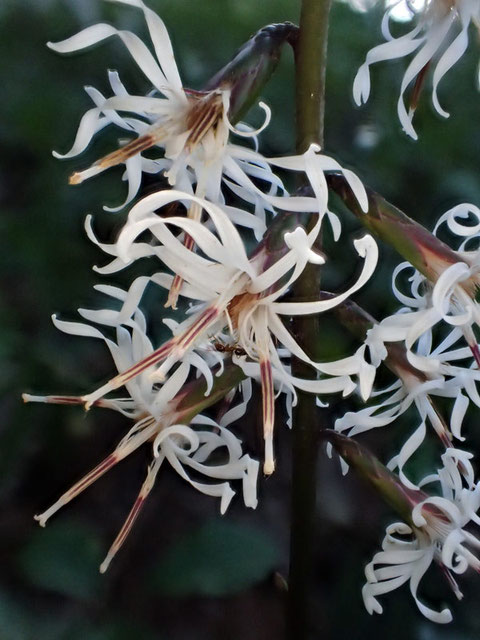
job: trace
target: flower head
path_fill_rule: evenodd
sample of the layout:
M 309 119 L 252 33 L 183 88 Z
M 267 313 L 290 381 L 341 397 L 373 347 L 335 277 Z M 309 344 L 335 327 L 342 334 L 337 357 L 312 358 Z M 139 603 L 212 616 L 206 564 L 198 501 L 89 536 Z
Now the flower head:
M 230 480 L 240 480 L 243 484 L 244 501 L 247 506 L 256 508 L 256 483 L 258 463 L 243 453 L 240 441 L 225 427 L 239 412 L 232 409 L 222 417 L 221 424 L 199 413 L 201 407 L 213 403 L 220 396 L 212 390 L 213 376 L 206 373 L 206 364 L 192 353 L 161 386 L 153 379 L 147 369 L 124 384 L 130 395 L 121 398 L 99 399 L 93 405 L 118 411 L 134 420 L 134 424 L 112 452 L 92 470 L 68 490 L 46 511 L 35 517 L 43 527 L 50 517 L 119 462 L 145 443 L 152 442 L 154 458 L 134 505 L 100 568 L 103 573 L 125 540 L 153 486 L 160 467 L 166 459 L 174 470 L 193 487 L 204 494 L 220 498 L 221 513 L 225 512 L 234 494 L 230 484 Z M 106 287 L 108 293 L 124 304 L 120 312 L 109 310 L 95 312 L 81 310 L 83 316 L 93 315 L 97 323 L 116 326 L 116 341 L 107 338 L 98 328 L 82 323 L 64 322 L 54 318 L 57 328 L 70 334 L 103 339 L 106 344 L 119 371 L 131 366 L 136 360 L 147 357 L 154 350 L 145 332 L 145 318 L 138 308 L 132 308 L 132 301 L 127 293 L 114 287 Z M 83 398 L 76 396 L 34 396 L 24 393 L 23 400 L 59 404 L 83 404 Z M 207 380 L 207 400 L 202 380 L 186 383 L 191 366 L 198 368 Z M 132 316 L 123 323 L 129 327 L 117 324 L 128 306 Z M 213 452 L 220 454 L 220 463 L 212 464 L 209 458 Z M 244 411 L 244 403 L 240 403 L 240 414 Z M 195 479 L 203 475 L 207 482 Z
M 452 447 L 452 430 L 459 438 L 463 414 L 452 412 L 451 428 L 445 421 L 432 399 L 436 396 L 452 397 L 458 388 L 447 383 L 441 374 L 431 377 L 412 367 L 404 357 L 394 367 L 398 379 L 387 388 L 373 391 L 369 405 L 357 411 L 349 411 L 335 421 L 335 430 L 352 437 L 368 430 L 375 429 L 389 425 L 394 422 L 413 405 L 418 412 L 420 419 L 419 424 L 403 445 L 400 451 L 388 464 L 389 469 L 398 469 L 400 477 L 406 486 L 416 487 L 404 473 L 403 467 L 424 441 L 427 431 L 427 424 L 430 424 L 434 431 L 446 447 Z
M 472 365 L 472 354 L 469 348 L 464 346 L 457 347 L 457 342 L 462 339 L 461 329 L 455 328 L 437 343 L 431 330 L 426 331 L 416 345 L 414 352 L 408 352 L 403 345 L 395 342 L 397 330 L 396 321 L 401 321 L 403 314 L 399 313 L 377 324 L 373 321 L 365 340 L 373 355 L 371 359 L 373 369 L 383 361 L 398 379 L 387 388 L 373 391 L 369 405 L 357 411 L 349 411 L 335 421 L 335 430 L 353 436 L 368 430 L 382 427 L 393 423 L 413 405 L 419 414 L 420 421 L 414 432 L 409 436 L 398 454 L 393 457 L 388 466 L 391 470 L 397 468 L 402 481 L 408 486 L 415 487 L 405 475 L 403 467 L 424 441 L 427 433 L 427 424 L 431 427 L 446 448 L 452 448 L 455 439 L 463 441 L 462 424 L 470 402 L 480 407 L 480 398 L 476 386 L 480 376 L 480 371 Z M 444 410 L 439 410 L 437 398 L 447 398 L 452 401 L 448 421 Z M 412 360 L 423 365 L 421 369 L 414 367 Z M 433 366 L 425 366 L 431 359 Z
M 442 496 L 429 496 L 422 491 L 410 494 L 412 501 L 411 519 L 408 524 L 401 522 L 389 525 L 381 550 L 365 568 L 367 582 L 361 591 L 368 613 L 382 613 L 382 607 L 376 598 L 409 582 L 411 593 L 421 613 L 430 620 L 440 623 L 450 622 L 452 618 L 450 610 L 435 611 L 421 602 L 417 596 L 418 587 L 421 579 L 434 559 L 439 565 L 458 599 L 463 597 L 453 576 L 464 572 L 470 567 L 480 573 L 480 561 L 470 549 L 480 547 L 480 540 L 464 528 L 470 523 L 480 524 L 477 512 L 480 505 L 480 483 L 473 484 L 473 470 L 470 462 L 471 454 L 449 448 L 442 457 L 443 467 L 437 473 L 424 479 L 421 485 L 436 483 L 440 488 Z M 460 463 L 467 472 L 470 482 L 467 488 L 458 469 Z
M 475 298 L 479 283 L 479 267 L 478 248 L 466 250 L 471 241 L 478 242 L 480 226 L 480 210 L 472 204 L 462 204 L 448 211 L 439 219 L 434 231 L 437 235 L 440 226 L 446 223 L 449 232 L 463 239 L 457 251 L 448 250 L 454 259 L 447 262 L 434 255 L 427 256 L 430 278 L 424 275 L 407 263 L 403 263 L 395 269 L 393 277 L 393 290 L 397 298 L 404 306 L 395 314 L 384 319 L 370 331 L 369 341 L 376 344 L 376 350 L 381 349 L 381 342 L 405 341 L 408 359 L 413 366 L 425 372 L 437 372 L 444 362 L 465 358 L 465 351 L 443 352 L 451 347 L 462 334 L 478 365 L 480 366 L 480 355 L 474 331 L 480 320 L 480 308 Z M 442 337 L 440 347 L 432 347 L 432 329 L 443 325 L 450 329 L 449 338 Z M 404 270 L 413 270 L 409 277 L 411 293 L 404 293 L 395 281 Z M 413 346 L 418 342 L 424 344 L 414 353 Z M 474 224 L 462 223 L 462 219 L 473 219 Z
M 358 359 L 349 358 L 333 363 L 313 363 L 292 337 L 279 318 L 284 315 L 314 314 L 332 308 L 365 283 L 375 268 L 378 248 L 370 235 L 355 241 L 356 252 L 365 260 L 361 276 L 349 290 L 332 299 L 300 303 L 278 301 L 302 272 L 308 261 L 321 265 L 325 258 L 311 249 L 320 229 L 321 215 L 312 230 L 307 233 L 299 221 L 299 217 L 292 214 L 276 219 L 265 240 L 249 258 L 246 252 L 242 239 L 222 208 L 206 201 L 174 191 L 156 193 L 144 199 L 133 208 L 116 244 L 108 246 L 108 252 L 116 257 L 109 269 L 121 268 L 141 256 L 156 255 L 175 275 L 160 273 L 151 278 L 159 286 L 170 288 L 174 277 L 178 276 L 182 279 L 181 295 L 197 302 L 188 318 L 179 325 L 174 336 L 147 357 L 128 368 L 95 392 L 84 397 L 88 407 L 109 392 L 119 387 L 154 365 L 160 365 L 156 372 L 158 379 L 164 379 L 170 371 L 198 342 L 225 332 L 229 340 L 243 350 L 245 356 L 233 356 L 235 362 L 251 375 L 259 375 L 262 387 L 264 430 L 266 449 L 265 472 L 272 473 L 274 466 L 273 447 L 274 391 L 275 384 L 293 393 L 296 387 L 315 393 L 350 392 L 354 386 L 348 375 L 358 373 Z M 279 356 L 276 343 L 284 346 L 288 352 L 313 365 L 319 372 L 337 377 L 325 380 L 301 380 L 292 377 Z M 208 215 L 210 229 L 196 221 L 180 217 L 162 218 L 153 211 L 175 200 L 195 202 Z M 199 255 L 186 247 L 170 229 L 187 232 L 204 255 Z M 268 239 L 275 231 L 279 237 L 279 245 L 274 253 L 267 251 Z M 136 238 L 148 230 L 157 243 L 137 243 Z
M 254 150 L 230 142 L 230 134 L 255 140 L 257 135 L 270 121 L 270 109 L 263 103 L 259 103 L 266 114 L 265 124 L 257 132 L 243 124 L 233 126 L 229 120 L 230 100 L 238 101 L 239 87 L 233 81 L 227 65 L 224 77 L 213 77 L 209 90 L 195 91 L 182 86 L 168 34 L 162 20 L 140 0 L 111 0 L 139 8 L 143 11 L 155 53 L 155 57 L 142 41 L 130 31 L 120 31 L 107 24 L 96 24 L 62 42 L 48 44 L 50 48 L 61 53 L 77 51 L 116 35 L 120 38 L 141 70 L 154 87 L 154 92 L 145 96 L 129 95 L 116 72 L 109 72 L 109 78 L 114 96 L 107 98 L 91 86 L 85 89 L 96 105 L 82 117 L 74 144 L 67 154 L 55 157 L 71 158 L 83 152 L 97 132 L 111 124 L 138 136 L 84 170 L 73 174 L 70 181 L 77 184 L 113 166 L 125 164 L 129 188 L 127 199 L 117 210 L 129 203 L 138 193 L 142 171 L 149 173 L 164 172 L 171 186 L 215 202 L 223 202 L 222 183 L 235 195 L 253 207 L 255 216 L 229 208 L 236 223 L 252 227 L 259 239 L 265 230 L 265 211 L 273 211 L 273 207 L 291 211 L 301 202 L 289 196 L 280 179 L 272 170 L 273 166 L 295 171 L 304 171 L 314 187 L 317 200 L 304 198 L 303 211 L 327 211 L 327 189 L 322 170 L 342 169 L 334 159 L 319 154 L 316 145 L 313 153 L 285 158 L 267 159 Z M 343 170 L 362 206 L 366 210 L 366 195 L 358 178 L 351 171 Z M 264 28 L 254 39 L 261 36 L 271 42 L 277 60 L 276 46 L 271 28 Z M 155 159 L 143 157 L 142 152 L 151 148 L 162 148 L 163 154 Z M 294 26 L 286 24 L 273 26 L 285 34 Z M 201 215 L 194 206 L 188 215 L 195 220 Z M 244 64 L 248 53 L 241 49 L 239 64 Z M 246 83 L 253 74 L 249 68 Z
M 183 88 L 168 34 L 162 19 L 140 0 L 112 0 L 143 10 L 155 54 L 132 32 L 118 30 L 107 24 L 96 24 L 60 43 L 47 43 L 50 48 L 61 53 L 81 50 L 115 35 L 121 39 L 140 69 L 153 86 L 154 91 L 146 96 L 130 95 L 115 72 L 109 72 L 109 79 L 114 96 L 106 98 L 94 87 L 86 87 L 87 92 L 96 105 L 82 117 L 75 141 L 70 151 L 62 156 L 56 153 L 56 157 L 71 158 L 83 152 L 94 135 L 106 126 L 112 124 L 137 137 L 95 163 L 90 168 L 73 174 L 70 179 L 71 184 L 77 184 L 113 166 L 125 164 L 129 190 L 125 203 L 113 210 L 120 209 L 134 198 L 139 189 L 142 171 L 154 174 L 165 170 L 169 183 L 188 191 L 195 185 L 195 191 L 214 200 L 219 200 L 222 173 L 225 168 L 227 176 L 231 173 L 228 164 L 245 168 L 246 172 L 271 183 L 274 190 L 281 185 L 262 162 L 259 154 L 255 155 L 256 164 L 241 158 L 241 147 L 236 150 L 240 157 L 235 158 L 228 140 L 230 132 L 252 138 L 258 133 L 243 125 L 236 129 L 229 122 L 228 116 L 231 87 L 221 86 L 205 91 L 196 91 Z M 142 156 L 142 152 L 153 147 L 163 149 L 165 156 L 153 160 Z M 270 118 L 268 106 L 261 104 L 267 115 L 266 126 Z M 126 112 L 134 113 L 134 117 L 120 115 Z
M 393 275 L 393 292 L 403 306 L 394 314 L 377 323 L 371 318 L 369 324 L 365 326 L 366 337 L 364 346 L 370 349 L 372 365 L 377 367 L 383 360 L 399 379 L 389 387 L 372 393 L 373 402 L 358 411 L 350 411 L 336 421 L 335 428 L 352 436 L 367 430 L 387 425 L 393 422 L 413 404 L 422 418 L 418 426 L 389 464 L 390 468 L 398 468 L 402 481 L 412 486 L 403 471 L 403 466 L 423 442 L 428 422 L 447 448 L 453 447 L 454 439 L 464 440 L 461 430 L 463 420 L 470 402 L 479 407 L 480 403 L 477 383 L 480 379 L 479 363 L 480 359 L 475 333 L 479 315 L 479 308 L 474 296 L 478 278 L 478 249 L 468 244 L 478 241 L 480 225 L 480 211 L 472 205 L 459 205 L 441 216 L 434 230 L 435 235 L 446 225 L 448 233 L 458 235 L 462 241 L 456 252 L 449 250 L 448 261 L 425 252 L 430 279 L 407 263 L 403 263 L 396 268 Z M 449 421 L 445 420 L 435 404 L 435 398 L 449 398 L 451 407 Z M 409 291 L 405 292 L 399 281 L 405 271 L 409 272 Z

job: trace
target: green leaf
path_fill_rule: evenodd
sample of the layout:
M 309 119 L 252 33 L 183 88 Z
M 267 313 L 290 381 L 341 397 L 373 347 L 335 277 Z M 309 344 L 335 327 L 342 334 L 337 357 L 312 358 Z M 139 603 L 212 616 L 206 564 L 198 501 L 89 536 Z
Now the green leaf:
M 31 538 L 20 554 L 19 564 L 25 576 L 34 586 L 75 598 L 87 600 L 97 598 L 102 581 L 98 569 L 102 556 L 101 546 L 94 532 L 89 528 L 72 521 L 68 522 L 63 521 L 58 523 L 48 524 L 45 529 L 37 528 Z
M 209 596 L 224 596 L 234 594 L 246 589 L 264 579 L 275 568 L 280 554 L 269 537 L 263 532 L 245 525 L 217 519 L 205 523 L 196 530 L 183 538 L 171 548 L 152 572 L 152 583 L 154 588 L 167 595 L 180 596 L 200 595 Z

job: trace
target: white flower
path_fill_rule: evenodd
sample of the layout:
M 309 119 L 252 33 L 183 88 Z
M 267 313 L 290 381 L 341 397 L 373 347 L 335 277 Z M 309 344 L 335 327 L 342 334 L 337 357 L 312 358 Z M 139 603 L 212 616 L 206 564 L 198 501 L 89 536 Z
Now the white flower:
M 233 159 L 233 152 L 224 157 L 230 131 L 252 138 L 257 133 L 245 126 L 235 130 L 228 120 L 229 89 L 216 89 L 204 92 L 183 89 L 164 21 L 140 0 L 111 0 L 139 8 L 143 11 L 155 53 L 155 57 L 137 36 L 128 31 L 120 31 L 107 24 L 96 24 L 60 43 L 47 43 L 50 48 L 63 54 L 83 49 L 116 35 L 122 40 L 140 69 L 154 87 L 154 93 L 146 96 L 130 96 L 115 71 L 109 73 L 110 84 L 115 95 L 107 99 L 98 91 L 90 86 L 85 89 L 96 105 L 83 116 L 72 148 L 65 156 L 55 153 L 56 157 L 71 158 L 84 151 L 94 135 L 110 123 L 140 136 L 98 161 L 92 167 L 71 176 L 71 183 L 76 184 L 113 166 L 124 163 L 129 186 L 127 200 L 117 210 L 132 200 L 139 190 L 142 171 L 155 173 L 165 170 L 170 183 L 186 190 L 196 183 L 196 192 L 216 200 L 220 197 L 219 191 L 224 161 L 231 164 L 243 174 L 242 167 L 250 174 L 269 183 L 274 191 L 282 188 L 281 182 L 271 174 L 259 154 L 254 154 L 255 162 L 245 161 L 241 156 L 241 147 L 235 148 L 238 158 Z M 141 152 L 155 146 L 164 148 L 165 159 L 150 160 L 141 156 Z M 131 112 L 137 117 L 123 117 L 117 112 Z M 267 115 L 266 127 L 270 118 L 270 109 L 262 103 Z M 164 97 L 157 97 L 157 92 Z
M 474 330 L 480 316 L 480 309 L 475 299 L 480 263 L 477 245 L 480 235 L 480 209 L 470 204 L 461 204 L 441 216 L 434 230 L 435 235 L 443 228 L 462 239 L 455 251 L 442 251 L 433 243 L 426 242 L 419 247 L 433 283 L 408 263 L 403 263 L 396 268 L 393 275 L 393 292 L 403 306 L 397 313 L 386 318 L 368 330 L 364 347 L 370 349 L 372 367 L 376 367 L 386 359 L 387 366 L 399 377 L 389 388 L 373 392 L 372 398 L 384 398 L 356 412 L 348 412 L 336 421 L 335 429 L 352 436 L 367 430 L 391 424 L 413 404 L 420 414 L 420 423 L 389 464 L 390 469 L 398 468 L 401 479 L 408 487 L 414 487 L 402 470 L 404 466 L 425 439 L 427 421 L 431 425 L 446 447 L 453 447 L 453 439 L 465 440 L 461 433 L 462 423 L 470 402 L 480 408 L 480 396 L 478 389 L 480 355 Z M 451 399 L 449 421 L 445 421 L 433 402 L 435 397 Z M 397 282 L 405 271 L 412 271 L 408 279 L 410 292 L 405 293 Z M 459 344 L 465 338 L 468 345 Z
M 70 182 L 76 184 L 113 166 L 125 163 L 129 187 L 126 201 L 119 207 L 106 209 L 113 211 L 120 209 L 135 197 L 140 187 L 142 170 L 151 173 L 164 172 L 170 184 L 184 191 L 215 202 L 225 202 L 222 184 L 235 196 L 247 203 L 254 213 L 230 206 L 225 209 L 235 223 L 252 228 L 257 238 L 261 238 L 266 228 L 265 211 L 274 212 L 274 207 L 285 210 L 327 213 L 338 238 L 340 225 L 338 218 L 327 210 L 328 190 L 323 171 L 338 170 L 343 172 L 365 212 L 368 208 L 366 193 L 359 179 L 351 171 L 344 169 L 333 159 L 320 154 L 318 145 L 313 145 L 304 155 L 266 160 L 259 152 L 229 142 L 230 133 L 253 139 L 270 121 L 270 110 L 264 103 L 260 103 L 267 116 L 264 126 L 256 131 L 242 124 L 236 128 L 229 122 L 228 115 L 231 88 L 225 83 L 209 91 L 186 90 L 182 85 L 165 25 L 160 18 L 140 0 L 111 0 L 143 10 L 156 58 L 137 36 L 127 31 L 120 31 L 107 24 L 96 24 L 62 42 L 49 43 L 49 47 L 61 53 L 77 51 L 116 35 L 121 39 L 139 67 L 155 88 L 154 93 L 146 96 L 130 96 L 115 72 L 109 72 L 110 84 L 115 95 L 107 99 L 92 86 L 86 89 L 96 106 L 85 113 L 80 123 L 75 141 L 70 151 L 62 156 L 56 153 L 56 157 L 70 158 L 83 152 L 97 132 L 111 123 L 138 137 L 93 164 L 89 169 L 72 174 Z M 289 196 L 279 177 L 272 172 L 272 166 L 305 173 L 315 193 L 315 197 L 294 198 Z M 182 281 L 177 277 L 172 283 L 168 304 L 175 308 Z M 154 160 L 141 156 L 142 152 L 153 147 L 163 148 L 163 156 Z M 186 215 L 200 221 L 202 212 L 193 202 Z M 185 243 L 192 249 L 192 239 L 186 236 Z M 129 112 L 136 117 L 123 117 L 122 112 Z
M 346 433 L 351 437 L 368 430 L 389 425 L 414 405 L 420 415 L 420 423 L 402 447 L 398 455 L 394 456 L 388 465 L 390 469 L 397 469 L 403 483 L 412 488 L 416 488 L 404 474 L 403 467 L 424 441 L 426 434 L 426 424 L 430 424 L 446 448 L 453 447 L 453 438 L 464 441 L 461 431 L 463 420 L 470 402 L 480 408 L 480 397 L 476 385 L 480 378 L 480 372 L 472 363 L 472 353 L 468 347 L 455 348 L 457 341 L 462 338 L 462 331 L 455 327 L 435 347 L 432 330 L 428 330 L 420 338 L 414 352 L 406 352 L 402 346 L 390 342 L 399 337 L 396 333 L 396 319 L 403 319 L 403 313 L 385 319 L 380 325 L 374 325 L 367 334 L 366 344 L 378 355 L 383 347 L 385 353 L 373 364 L 377 365 L 388 356 L 387 365 L 398 377 L 397 381 L 385 389 L 373 391 L 370 405 L 356 412 L 350 411 L 335 421 L 335 430 Z M 439 397 L 453 400 L 448 423 L 444 418 L 433 401 Z M 434 362 L 435 366 L 417 370 L 408 359 L 417 363 Z
M 349 411 L 335 421 L 335 430 L 352 437 L 368 430 L 387 426 L 396 420 L 414 404 L 420 416 L 420 423 L 402 447 L 399 453 L 388 463 L 388 468 L 392 470 L 398 468 L 399 475 L 403 483 L 410 488 L 415 488 L 403 471 L 403 467 L 423 442 L 426 435 L 426 422 L 429 421 L 438 435 L 446 446 L 452 446 L 450 431 L 432 401 L 430 396 L 436 393 L 440 395 L 448 395 L 448 390 L 443 388 L 444 378 L 429 380 L 413 374 L 405 372 L 405 374 L 389 387 L 378 391 L 373 391 L 371 395 L 372 399 L 384 396 L 383 400 L 374 401 L 368 406 L 355 412 Z
M 396 2 L 386 11 L 382 24 L 382 32 L 387 42 L 375 47 L 368 52 L 365 63 L 360 67 L 354 80 L 353 91 L 355 102 L 359 105 L 367 101 L 370 93 L 370 65 L 381 61 L 408 56 L 416 52 L 403 77 L 397 109 L 399 118 L 405 132 L 414 139 L 418 137 L 412 125 L 412 120 L 417 98 L 428 67 L 434 61 L 432 97 L 434 107 L 439 114 L 445 117 L 450 116 L 440 105 L 437 94 L 438 84 L 451 67 L 461 58 L 468 46 L 468 30 L 472 22 L 478 27 L 480 16 L 480 3 L 476 0 L 427 0 L 416 26 L 408 34 L 395 38 L 391 35 L 388 22 L 391 13 L 395 8 Z M 404 93 L 414 80 L 415 86 L 409 111 L 405 108 Z
M 480 209 L 471 204 L 464 204 L 453 208 L 440 217 L 434 231 L 435 235 L 442 223 L 447 223 L 449 231 L 461 237 L 463 241 L 456 252 L 450 251 L 455 261 L 447 263 L 434 255 L 426 256 L 430 270 L 434 275 L 435 282 L 431 282 L 408 263 L 403 263 L 395 269 L 393 277 L 393 291 L 400 302 L 404 305 L 398 313 L 383 320 L 372 329 L 369 339 L 380 349 L 381 342 L 405 341 L 408 358 L 412 365 L 425 372 L 435 375 L 442 368 L 442 350 L 452 345 L 462 333 L 477 363 L 480 367 L 480 354 L 475 333 L 475 327 L 480 321 L 480 307 L 475 298 L 479 283 L 480 262 L 478 249 L 466 251 L 467 244 L 473 240 L 478 241 L 480 237 Z M 431 347 L 432 341 L 431 330 L 436 327 L 440 328 L 442 324 L 448 328 L 457 330 L 450 333 L 439 352 Z M 409 278 L 411 285 L 411 294 L 404 294 L 397 285 L 396 278 L 406 269 L 414 271 Z M 420 340 L 425 340 L 428 348 L 423 356 L 420 348 L 415 354 L 413 347 Z M 457 351 L 448 355 L 447 360 L 466 358 L 466 351 Z M 461 224 L 460 219 L 473 218 L 476 224 Z
M 167 460 L 177 473 L 193 487 L 204 494 L 220 498 L 221 514 L 225 512 L 234 494 L 229 481 L 240 480 L 243 484 L 243 493 L 246 506 L 256 508 L 256 483 L 259 463 L 243 453 L 240 441 L 224 427 L 245 412 L 245 400 L 223 416 L 221 425 L 210 418 L 199 414 L 190 420 L 190 426 L 183 424 L 184 416 L 188 415 L 189 407 L 179 408 L 191 388 L 185 385 L 191 364 L 203 373 L 207 381 L 207 392 L 211 388 L 212 374 L 205 374 L 205 364 L 199 363 L 199 358 L 191 353 L 161 387 L 152 377 L 148 369 L 124 383 L 130 396 L 125 398 L 99 399 L 94 403 L 96 407 L 114 409 L 136 421 L 112 453 L 67 491 L 45 512 L 35 517 L 43 527 L 50 517 L 115 465 L 145 443 L 153 442 L 154 458 L 134 505 L 100 568 L 103 573 L 125 540 L 154 484 L 156 476 L 163 462 Z M 82 323 L 64 322 L 54 318 L 55 325 L 68 334 L 104 339 L 119 372 L 129 367 L 135 362 L 149 356 L 154 351 L 145 331 L 145 319 L 141 311 L 132 307 L 132 301 L 124 291 L 114 287 L 103 287 L 103 291 L 123 302 L 123 309 L 119 312 L 108 310 L 96 312 L 81 311 L 83 316 L 94 315 L 95 321 L 116 326 L 117 342 L 112 341 L 96 328 Z M 24 400 L 60 404 L 83 404 L 83 398 L 74 396 L 35 396 L 24 394 Z M 132 317 L 124 322 L 131 330 L 117 324 L 129 306 Z M 215 451 L 223 462 L 211 465 L 209 458 Z M 201 482 L 190 477 L 189 470 L 197 477 L 203 475 L 207 481 Z
M 327 191 L 323 170 L 343 170 L 332 158 L 316 154 L 266 160 L 259 152 L 229 142 L 230 132 L 242 137 L 253 138 L 270 122 L 270 109 L 263 103 L 259 103 L 267 115 L 265 124 L 256 132 L 244 124 L 234 128 L 228 120 L 230 89 L 227 85 L 208 91 L 192 91 L 182 86 L 168 34 L 163 21 L 140 0 L 111 0 L 139 8 L 143 11 L 155 53 L 155 57 L 138 37 L 128 31 L 120 31 L 107 24 L 96 24 L 61 42 L 47 45 L 60 53 L 78 51 L 116 35 L 122 40 L 140 69 L 155 88 L 154 94 L 143 96 L 129 95 L 116 73 L 110 72 L 109 77 L 114 96 L 108 99 L 91 86 L 86 89 L 96 106 L 85 113 L 80 123 L 75 141 L 70 151 L 62 156 L 56 153 L 56 157 L 71 158 L 83 152 L 95 134 L 111 123 L 138 137 L 95 163 L 90 168 L 72 175 L 71 183 L 76 184 L 113 166 L 125 163 L 129 188 L 127 199 L 116 211 L 132 200 L 139 190 L 142 171 L 153 173 L 164 171 L 171 185 L 215 202 L 223 202 L 222 182 L 238 197 L 253 206 L 255 217 L 231 206 L 230 212 L 236 223 L 252 227 L 259 239 L 265 230 L 265 210 L 273 211 L 272 207 L 298 211 L 298 200 L 289 197 L 279 177 L 274 174 L 270 165 L 306 172 L 318 197 L 321 188 L 321 203 L 312 198 L 303 198 L 303 211 L 325 211 L 327 206 Z M 365 192 L 359 180 L 352 172 L 345 170 L 345 175 L 365 211 L 368 207 Z M 143 157 L 140 153 L 152 147 L 162 148 L 164 153 L 160 158 L 154 160 Z M 195 220 L 201 215 L 194 206 L 189 215 Z M 123 117 L 122 112 L 132 113 L 134 117 Z M 263 192 L 257 184 L 266 187 Z
M 435 611 L 421 602 L 417 596 L 418 584 L 434 559 L 439 565 L 458 599 L 463 597 L 452 574 L 463 574 L 470 565 L 475 571 L 480 572 L 480 562 L 468 547 L 480 548 L 480 540 L 464 528 L 470 523 L 480 524 L 477 514 L 480 503 L 480 483 L 473 484 L 473 470 L 470 462 L 471 454 L 449 448 L 442 457 L 444 467 L 436 474 L 423 479 L 422 486 L 434 482 L 440 485 L 442 497 L 430 497 L 421 491 L 408 494 L 412 503 L 411 524 L 399 522 L 389 526 L 382 544 L 382 551 L 376 554 L 365 570 L 367 581 L 362 590 L 364 602 L 369 613 L 382 613 L 383 609 L 377 598 L 409 581 L 411 593 L 421 613 L 430 620 L 440 623 L 449 623 L 452 618 L 450 610 Z M 461 464 L 469 480 L 469 488 L 464 488 L 459 468 Z
M 226 331 L 230 338 L 259 369 L 262 387 L 264 431 L 266 449 L 265 472 L 270 474 L 274 468 L 273 444 L 274 404 L 274 380 L 292 391 L 296 387 L 313 393 L 350 392 L 354 386 L 348 376 L 358 373 L 359 361 L 356 356 L 332 363 L 313 363 L 292 337 L 279 318 L 283 315 L 315 314 L 334 307 L 366 282 L 376 266 L 378 251 L 374 240 L 368 235 L 354 242 L 356 251 L 364 260 L 363 270 L 357 282 L 345 292 L 333 299 L 299 303 L 277 302 L 300 275 L 308 262 L 322 264 L 325 259 L 311 249 L 320 229 L 321 215 L 308 235 L 293 216 L 284 220 L 294 220 L 294 231 L 280 235 L 281 243 L 275 253 L 270 254 L 265 243 L 249 258 L 239 234 L 221 207 L 175 190 L 153 194 L 139 202 L 132 210 L 116 244 L 106 246 L 107 251 L 116 257 L 109 270 L 118 269 L 145 255 L 156 255 L 183 282 L 179 294 L 201 303 L 192 310 L 192 315 L 179 326 L 177 334 L 147 357 L 125 370 L 93 393 L 84 397 L 87 407 L 110 391 L 121 386 L 148 368 L 161 363 L 156 375 L 162 380 L 174 365 L 200 341 Z M 320 372 L 337 377 L 326 380 L 302 380 L 292 377 L 281 361 L 274 339 L 295 356 L 311 364 Z M 215 232 L 196 221 L 181 217 L 162 218 L 152 212 L 176 200 L 194 202 L 208 214 L 210 226 Z M 203 255 L 191 251 L 171 232 L 171 228 L 182 231 L 190 236 Z M 170 288 L 174 277 L 161 272 L 151 279 L 162 287 Z M 136 238 L 148 230 L 158 244 L 136 243 Z M 234 354 L 232 359 L 244 368 L 248 364 Z
M 476 386 L 480 376 L 479 364 L 480 356 L 474 330 L 480 316 L 480 310 L 474 296 L 477 285 L 479 267 L 478 248 L 469 246 L 473 242 L 477 243 L 480 236 L 480 210 L 473 205 L 465 204 L 453 208 L 440 217 L 434 231 L 435 235 L 446 225 L 448 233 L 458 235 L 461 240 L 457 251 L 450 251 L 452 262 L 447 262 L 426 245 L 424 252 L 426 265 L 435 280 L 434 284 L 408 263 L 403 263 L 396 268 L 393 275 L 393 290 L 396 297 L 404 306 L 395 314 L 385 318 L 368 331 L 365 344 L 370 349 L 372 365 L 376 367 L 389 356 L 386 364 L 399 378 L 389 388 L 372 393 L 373 399 L 383 395 L 383 399 L 357 412 L 348 412 L 336 422 L 335 429 L 352 436 L 367 430 L 391 424 L 414 403 L 420 416 L 420 423 L 395 457 L 389 463 L 390 468 L 398 468 L 401 479 L 408 486 L 413 486 L 403 472 L 403 467 L 425 439 L 427 421 L 431 425 L 446 447 L 451 447 L 454 439 L 464 440 L 461 431 L 463 420 L 470 402 L 480 408 L 480 395 Z M 447 423 L 434 405 L 434 397 L 451 398 L 450 417 Z M 410 291 L 405 293 L 397 282 L 406 270 L 412 272 L 408 279 Z M 465 338 L 468 348 L 461 343 Z

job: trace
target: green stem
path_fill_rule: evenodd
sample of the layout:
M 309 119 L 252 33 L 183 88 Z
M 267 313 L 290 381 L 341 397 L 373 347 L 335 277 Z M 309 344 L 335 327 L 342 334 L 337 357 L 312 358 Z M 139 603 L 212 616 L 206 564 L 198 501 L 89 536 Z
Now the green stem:
M 325 109 L 325 77 L 328 34 L 328 22 L 331 0 L 302 0 L 300 22 L 300 29 L 295 48 L 296 82 L 296 148 L 298 153 L 303 153 L 313 141 L 323 146 L 324 115 Z
M 316 492 L 316 470 L 318 446 L 318 423 L 315 419 L 317 412 L 314 396 L 298 391 L 298 403 L 293 414 L 292 453 L 292 484 L 291 525 L 288 612 L 288 637 L 292 640 L 307 640 L 310 626 L 309 597 L 311 590 Z M 299 35 L 295 47 L 296 81 L 296 153 L 302 153 L 314 142 L 322 145 L 325 102 L 325 75 L 328 31 L 328 18 L 331 0 L 302 0 Z M 318 316 L 294 318 L 293 333 L 298 342 L 313 358 L 317 358 L 320 332 Z M 295 284 L 293 295 L 295 299 L 318 299 L 320 288 L 319 271 L 309 264 Z M 295 358 L 292 363 L 292 372 L 296 377 L 313 378 L 312 368 Z

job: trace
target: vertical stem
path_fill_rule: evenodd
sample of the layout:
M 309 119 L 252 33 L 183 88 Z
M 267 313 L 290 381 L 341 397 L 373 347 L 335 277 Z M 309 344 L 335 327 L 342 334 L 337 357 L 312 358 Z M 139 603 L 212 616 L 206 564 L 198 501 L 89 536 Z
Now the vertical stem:
M 295 50 L 296 80 L 296 149 L 298 153 L 303 153 L 313 141 L 323 146 L 324 115 L 325 109 L 325 87 L 326 65 L 328 33 L 328 22 L 331 0 L 301 0 L 300 30 Z
M 310 626 L 309 596 L 311 591 L 316 493 L 316 472 L 319 424 L 316 419 L 317 413 L 314 396 L 298 391 L 298 403 L 293 414 L 291 532 L 288 609 L 288 639 L 293 640 L 307 640 Z M 298 153 L 303 153 L 313 141 L 323 146 L 323 131 L 325 100 L 325 77 L 329 13 L 332 0 L 302 0 L 299 37 L 295 47 L 296 81 L 296 145 Z M 318 358 L 318 347 L 320 340 L 320 328 L 318 315 L 294 318 L 293 332 L 297 340 L 314 359 Z M 320 288 L 319 268 L 308 264 L 301 277 L 297 280 L 293 293 L 295 299 L 318 299 Z M 294 376 L 308 378 L 313 377 L 312 369 L 302 361 L 295 360 L 291 363 Z

